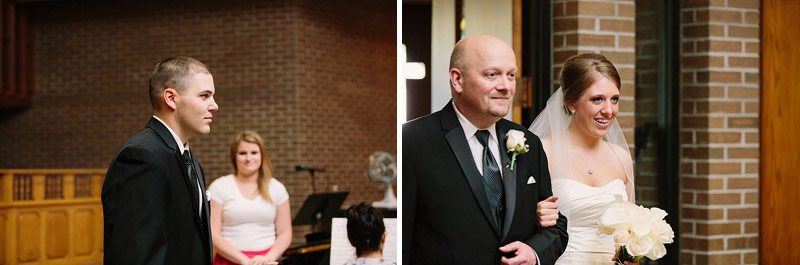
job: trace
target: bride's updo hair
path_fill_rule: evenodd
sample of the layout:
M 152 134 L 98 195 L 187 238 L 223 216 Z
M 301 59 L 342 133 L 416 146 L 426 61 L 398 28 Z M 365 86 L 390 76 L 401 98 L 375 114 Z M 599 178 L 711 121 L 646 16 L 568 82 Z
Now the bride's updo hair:
M 617 70 L 613 64 L 601 54 L 581 54 L 570 57 L 563 65 L 560 76 L 560 81 L 564 96 L 565 110 L 568 115 L 572 115 L 566 106 L 570 104 L 574 104 L 580 97 L 586 89 L 596 82 L 598 77 L 598 73 L 613 82 L 614 82 L 618 89 L 621 88 L 620 77 Z

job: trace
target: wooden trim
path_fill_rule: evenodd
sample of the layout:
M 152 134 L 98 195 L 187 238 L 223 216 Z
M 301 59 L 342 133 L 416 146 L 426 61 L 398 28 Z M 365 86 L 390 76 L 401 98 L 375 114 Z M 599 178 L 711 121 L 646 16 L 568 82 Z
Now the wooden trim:
M 516 63 L 518 68 L 517 72 L 521 74 L 523 65 L 522 62 L 522 12 L 523 7 L 522 4 L 522 0 L 513 0 L 512 9 L 513 14 L 512 25 L 512 35 L 513 33 L 512 42 L 513 42 L 512 46 L 516 56 Z
M 0 0 L 0 108 L 11 107 L 23 107 L 31 105 L 31 99 L 33 83 L 32 72 L 33 74 L 33 49 L 32 45 L 33 41 L 30 18 L 24 5 L 18 5 L 14 2 Z
M 517 85 L 516 86 L 516 94 L 513 100 L 512 117 L 512 121 L 519 124 L 522 124 L 522 108 L 528 105 L 527 99 L 529 97 L 525 90 L 525 87 L 519 85 L 527 85 L 526 79 L 522 75 L 522 36 L 522 0 L 513 0 L 512 7 L 512 47 L 515 54 L 516 64 L 518 68 L 516 78 Z
M 3 84 L 7 91 L 14 97 L 18 96 L 18 92 L 16 86 L 16 73 L 15 69 L 16 53 L 16 25 L 15 6 L 10 3 L 4 3 L 6 14 L 5 19 L 3 39 L 4 46 L 3 49 L 5 54 L 2 63 L 5 67 L 5 71 L 3 74 Z
M 13 93 L 5 86 L 4 77 L 4 73 L 5 67 L 4 63 L 5 57 L 5 36 L 7 33 L 5 29 L 6 15 L 6 11 L 5 7 L 7 4 L 4 0 L 0 0 L 0 99 L 5 99 Z
M 7 174 L 105 174 L 107 170 L 103 169 L 0 169 L 0 175 Z
M 455 4 L 455 34 L 454 43 L 456 43 L 461 40 L 460 39 L 462 31 L 461 28 L 461 22 L 463 18 L 463 0 L 455 0 L 454 4 Z
M 15 83 L 16 85 L 18 98 L 29 98 L 29 87 L 30 85 L 28 77 L 29 63 L 30 65 L 29 57 L 30 53 L 28 45 L 30 41 L 28 27 L 28 18 L 26 10 L 17 9 L 17 39 L 15 43 L 16 47 L 17 61 L 16 59 L 14 68 L 15 68 L 17 72 Z

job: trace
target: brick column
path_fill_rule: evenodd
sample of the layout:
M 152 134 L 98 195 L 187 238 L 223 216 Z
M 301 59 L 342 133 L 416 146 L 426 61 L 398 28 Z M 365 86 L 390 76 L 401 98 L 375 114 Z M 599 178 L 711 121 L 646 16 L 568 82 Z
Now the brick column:
M 681 13 L 682 47 L 681 84 L 682 94 L 681 105 L 681 226 L 682 236 L 681 264 L 758 264 L 758 147 L 759 61 L 759 0 L 714 0 L 692 1 L 682 1 Z
M 607 57 L 618 69 L 622 83 L 619 114 L 617 118 L 626 135 L 629 145 L 633 146 L 634 109 L 635 53 L 634 39 L 635 33 L 635 6 L 632 0 L 609 1 L 599 0 L 588 1 L 582 0 L 556 0 L 553 4 L 553 56 L 554 90 L 560 86 L 558 79 L 562 65 L 570 56 L 585 53 L 599 53 Z

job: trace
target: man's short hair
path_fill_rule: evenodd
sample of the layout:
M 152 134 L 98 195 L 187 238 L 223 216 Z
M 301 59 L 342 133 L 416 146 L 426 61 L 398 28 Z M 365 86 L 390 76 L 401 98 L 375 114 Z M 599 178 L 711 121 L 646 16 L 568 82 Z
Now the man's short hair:
M 154 109 L 159 110 L 162 97 L 163 91 L 167 88 L 172 88 L 176 90 L 180 93 L 185 89 L 189 78 L 195 74 L 200 73 L 211 74 L 209 68 L 201 62 L 195 59 L 188 57 L 179 56 L 165 59 L 157 64 L 150 76 L 149 81 L 149 95 L 151 103 Z
M 464 58 L 465 49 L 463 44 L 459 45 L 461 41 L 459 41 L 455 46 L 451 54 L 449 65 L 448 72 L 455 68 L 460 70 L 462 75 L 463 75 L 465 71 Z M 451 79 L 449 83 L 451 90 L 452 97 L 455 98 L 457 94 L 455 93 L 453 85 Z

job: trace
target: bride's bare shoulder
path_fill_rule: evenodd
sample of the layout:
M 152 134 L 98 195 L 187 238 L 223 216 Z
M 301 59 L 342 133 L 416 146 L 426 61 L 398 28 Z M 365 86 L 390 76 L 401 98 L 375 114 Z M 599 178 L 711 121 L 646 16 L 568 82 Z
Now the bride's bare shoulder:
M 628 150 L 627 147 L 625 147 L 621 146 L 615 143 L 612 143 L 605 140 L 602 140 L 607 143 L 613 148 L 615 152 L 621 151 L 622 152 L 629 152 L 629 148 Z
M 631 161 L 631 156 L 627 154 L 630 154 L 630 150 L 626 147 L 621 146 L 617 144 L 613 143 L 603 140 L 605 142 L 613 149 L 614 153 L 618 155 L 620 157 L 626 162 Z
M 628 148 L 612 143 L 606 141 L 613 151 L 615 156 L 617 156 L 619 160 L 624 166 L 623 170 L 628 169 L 632 169 L 633 165 L 632 157 Z M 628 182 L 626 181 L 628 180 L 624 179 L 622 180 Z

